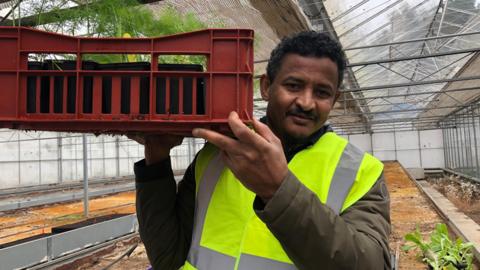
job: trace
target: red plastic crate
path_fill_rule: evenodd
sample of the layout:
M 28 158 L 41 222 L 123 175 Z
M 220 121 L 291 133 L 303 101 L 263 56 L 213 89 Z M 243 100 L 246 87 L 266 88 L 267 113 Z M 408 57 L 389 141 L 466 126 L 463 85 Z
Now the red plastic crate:
M 193 127 L 204 127 L 228 133 L 227 119 L 229 112 L 236 111 L 244 122 L 251 121 L 253 108 L 253 31 L 246 29 L 211 29 L 156 38 L 95 38 L 73 37 L 21 27 L 0 27 L 0 127 L 16 129 L 33 130 L 124 134 L 129 132 L 171 133 L 189 136 Z M 126 70 L 131 63 L 125 63 L 125 68 L 116 66 L 117 70 L 81 60 L 84 54 L 144 54 L 150 56 L 150 63 L 138 63 L 137 68 Z M 159 67 L 158 60 L 159 55 L 204 55 L 207 60 L 207 71 L 200 71 L 193 66 L 169 65 Z M 29 54 L 71 54 L 76 56 L 76 60 L 57 63 L 41 63 L 29 62 Z M 47 65 L 56 67 L 44 71 Z

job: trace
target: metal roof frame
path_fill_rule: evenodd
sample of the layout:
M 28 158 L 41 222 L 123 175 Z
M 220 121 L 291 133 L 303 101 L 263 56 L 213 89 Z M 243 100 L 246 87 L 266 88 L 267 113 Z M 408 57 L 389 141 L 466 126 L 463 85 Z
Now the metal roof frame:
M 363 97 L 355 98 L 366 102 L 356 105 L 360 107 L 367 106 L 371 111 L 365 114 L 373 115 L 369 123 L 373 130 L 377 130 L 375 125 L 380 123 L 374 118 L 379 117 L 388 118 L 395 113 L 395 118 L 386 121 L 394 124 L 397 119 L 403 122 L 408 121 L 412 124 L 418 125 L 418 118 L 414 117 L 408 119 L 407 115 L 414 113 L 418 115 L 423 112 L 433 113 L 439 110 L 438 117 L 424 122 L 430 125 L 445 117 L 443 109 L 453 109 L 468 106 L 471 102 L 455 95 L 457 93 L 469 93 L 473 94 L 480 89 L 479 76 L 458 73 L 453 77 L 445 75 L 479 52 L 480 48 L 472 47 L 450 46 L 454 40 L 464 45 L 468 43 L 471 37 L 479 38 L 480 27 L 476 27 L 476 21 L 479 15 L 478 8 L 461 13 L 472 17 L 462 21 L 452 21 L 452 11 L 458 12 L 464 10 L 456 4 L 449 5 L 448 0 L 430 1 L 409 1 L 407 5 L 396 1 L 378 1 L 352 1 L 348 2 L 340 1 L 326 3 L 326 10 L 330 13 L 334 27 L 339 26 L 343 29 L 338 30 L 341 43 L 350 44 L 345 46 L 345 50 L 351 58 L 349 66 L 354 68 L 360 87 L 343 89 L 344 93 L 358 92 L 363 93 Z M 381 35 L 386 29 L 394 27 L 398 22 L 394 20 L 384 21 L 377 20 L 393 10 L 410 4 L 415 7 L 422 6 L 431 10 L 432 18 L 427 25 L 424 36 L 414 36 L 415 31 L 395 33 L 393 40 L 384 39 Z M 347 119 L 358 114 L 357 112 L 342 113 L 334 112 L 332 116 L 332 123 L 343 130 L 347 127 L 344 123 L 338 122 L 335 118 Z M 453 105 L 443 106 L 432 103 L 440 98 L 452 100 Z M 345 38 L 357 31 L 367 33 L 351 42 Z M 470 81 L 473 85 L 461 85 L 451 88 L 445 87 L 449 84 Z M 380 42 L 364 42 L 369 35 L 377 35 Z M 373 56 L 360 62 L 353 59 L 364 57 L 369 53 Z M 344 96 L 338 101 L 347 102 L 353 99 Z M 363 13 L 361 18 L 356 19 L 361 8 Z M 369 24 L 373 25 L 366 31 L 361 30 Z M 420 42 L 419 53 L 413 54 Z M 411 22 L 404 21 L 399 23 L 412 25 Z M 355 121 L 350 121 L 358 127 L 359 123 Z M 380 49 L 379 53 L 372 50 Z M 411 50 L 405 50 L 412 45 Z M 332 7 L 338 9 L 333 12 Z M 374 82 L 387 82 L 378 84 Z M 387 80 L 382 80 L 385 75 Z M 410 88 L 415 87 L 415 92 Z M 374 56 L 372 52 L 379 54 Z M 422 115 L 422 121 L 426 118 Z

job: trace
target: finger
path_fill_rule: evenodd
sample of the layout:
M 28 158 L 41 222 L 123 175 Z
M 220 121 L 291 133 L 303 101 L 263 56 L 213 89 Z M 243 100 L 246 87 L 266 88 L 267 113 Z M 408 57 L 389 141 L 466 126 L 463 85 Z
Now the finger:
M 241 141 L 246 143 L 251 144 L 257 147 L 259 147 L 265 144 L 265 140 L 259 135 L 249 128 L 241 121 L 236 112 L 231 112 L 229 116 L 228 121 L 230 127 L 235 136 Z
M 199 128 L 197 128 L 192 131 L 193 136 L 198 138 L 202 138 L 213 144 L 219 148 L 226 151 L 231 151 L 238 152 L 239 147 L 239 143 L 235 140 L 227 136 L 221 134 L 217 132 L 205 129 Z
M 254 118 L 253 121 L 253 126 L 255 130 L 258 134 L 264 138 L 269 142 L 275 142 L 278 140 L 280 140 L 276 136 L 267 125 Z

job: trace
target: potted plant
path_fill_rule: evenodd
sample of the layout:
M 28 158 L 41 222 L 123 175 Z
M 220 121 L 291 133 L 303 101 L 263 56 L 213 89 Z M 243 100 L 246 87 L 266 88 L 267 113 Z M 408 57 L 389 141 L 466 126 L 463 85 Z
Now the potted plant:
M 436 224 L 434 231 L 430 235 L 430 241 L 424 241 L 419 229 L 417 225 L 416 230 L 405 235 L 405 240 L 412 243 L 414 245 L 406 245 L 402 246 L 402 250 L 406 252 L 410 250 L 416 249 L 421 251 L 422 260 L 426 263 L 430 269 L 437 270 L 451 270 L 460 269 L 471 270 L 473 266 L 473 255 L 471 250 L 474 244 L 470 243 L 465 243 L 459 238 L 452 240 L 449 236 L 447 225 L 443 224 Z

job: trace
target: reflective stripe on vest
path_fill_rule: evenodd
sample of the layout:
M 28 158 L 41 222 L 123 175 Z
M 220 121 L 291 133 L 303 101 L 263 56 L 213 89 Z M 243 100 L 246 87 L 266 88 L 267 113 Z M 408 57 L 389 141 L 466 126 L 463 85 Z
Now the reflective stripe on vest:
M 253 212 L 251 204 L 245 204 L 245 193 L 251 193 L 252 202 L 255 195 L 244 188 L 233 175 L 224 165 L 217 150 L 211 147 L 206 147 L 197 158 L 197 165 L 200 159 L 203 168 L 196 173 L 197 191 L 193 238 L 192 243 L 184 269 L 213 270 L 279 269 L 292 270 L 297 269 L 286 255 L 278 242 Z M 362 192 L 367 192 L 375 182 L 355 185 L 355 181 L 360 177 L 378 178 L 383 168 L 376 159 L 363 153 L 333 133 L 324 135 L 323 144 L 319 144 L 317 149 L 322 149 L 330 147 L 328 151 L 307 151 L 300 155 L 291 169 L 296 176 L 299 172 L 301 182 L 309 172 L 306 168 L 312 164 L 305 164 L 304 160 L 313 161 L 320 154 L 326 154 L 327 165 L 336 166 L 332 172 L 325 174 L 325 170 L 315 171 L 310 180 L 327 181 L 326 177 L 331 179 L 326 186 L 319 187 L 325 191 L 319 191 L 317 186 L 314 191 L 337 215 L 363 196 Z M 213 213 L 219 213 L 221 217 L 225 217 L 225 211 L 230 212 L 229 208 L 224 208 L 223 204 L 229 206 L 228 198 L 236 199 L 238 195 L 242 208 L 250 208 L 250 218 L 240 211 L 235 212 L 232 208 L 231 212 L 239 214 L 238 218 L 230 213 L 229 219 L 239 219 L 221 226 L 215 225 L 224 221 L 219 218 L 212 218 Z M 214 196 L 214 209 L 209 213 L 210 222 L 206 222 L 208 210 Z M 238 230 L 232 239 L 228 237 L 230 230 Z M 233 249 L 228 245 L 222 243 L 221 239 L 232 245 L 237 249 Z M 219 191 L 215 194 L 215 189 L 218 185 L 222 186 Z M 222 197 L 223 192 L 229 193 L 230 197 Z M 205 223 L 210 224 L 205 228 L 209 229 L 207 234 L 204 227 Z M 317 172 L 324 178 L 318 178 Z M 202 234 L 205 239 L 202 243 Z M 259 232 L 263 237 L 258 237 Z M 234 250 L 240 250 L 239 254 Z M 240 190 L 239 186 L 245 190 Z
M 261 257 L 251 255 L 247 254 L 241 254 L 239 263 L 238 270 L 270 269 L 279 270 L 296 270 L 297 268 L 292 264 L 280 262 Z M 221 269 L 220 267 L 215 269 Z
M 354 182 L 362 160 L 363 154 L 359 149 L 353 146 L 349 143 L 345 148 L 343 152 L 332 179 L 329 190 L 326 205 L 330 206 L 334 212 L 338 215 L 340 212 Z
M 207 248 L 200 246 L 200 241 L 206 214 L 211 197 L 212 197 L 215 186 L 224 167 L 219 154 L 216 154 L 209 163 L 202 177 L 202 185 L 199 185 L 198 192 L 202 196 L 196 196 L 196 201 L 194 221 L 194 226 L 192 238 L 192 242 L 187 259 L 190 264 L 197 267 L 197 269 L 233 269 L 235 264 L 236 258 L 219 253 Z

